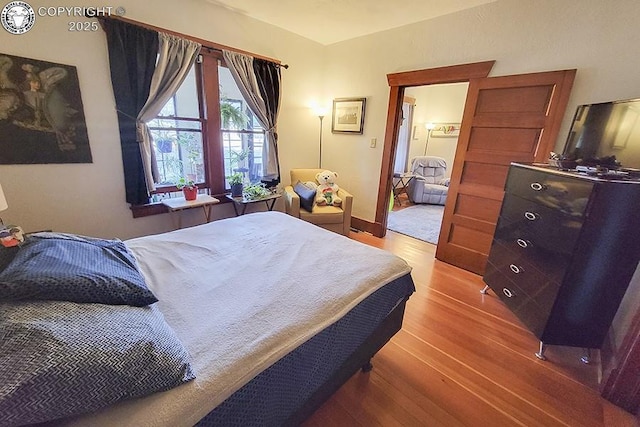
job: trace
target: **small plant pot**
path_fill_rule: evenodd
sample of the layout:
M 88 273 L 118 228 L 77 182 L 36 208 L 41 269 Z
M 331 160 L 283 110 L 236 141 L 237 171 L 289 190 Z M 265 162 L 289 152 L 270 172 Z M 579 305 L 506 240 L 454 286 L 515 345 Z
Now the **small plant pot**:
M 189 188 L 185 187 L 182 189 L 185 199 L 185 200 L 190 201 L 196 200 L 197 196 L 198 189 L 197 187 Z
M 234 197 L 241 197 L 243 194 L 243 184 L 241 183 L 237 184 L 231 184 L 231 196 Z

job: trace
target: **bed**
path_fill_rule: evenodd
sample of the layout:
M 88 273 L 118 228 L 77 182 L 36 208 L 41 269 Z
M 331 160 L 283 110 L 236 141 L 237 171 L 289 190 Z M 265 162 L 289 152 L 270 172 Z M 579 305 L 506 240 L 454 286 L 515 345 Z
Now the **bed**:
M 114 256 L 119 260 L 131 255 L 151 296 L 158 302 L 116 305 L 70 301 L 0 299 L 0 334 L 6 338 L 0 345 L 0 420 L 11 420 L 7 425 L 47 421 L 56 425 L 91 426 L 298 425 L 359 369 L 371 369 L 370 359 L 401 327 L 406 301 L 415 290 L 407 263 L 394 255 L 322 229 L 279 212 L 261 212 L 166 233 L 124 241 L 125 255 Z M 19 387 L 3 386 L 2 381 L 15 379 L 19 374 L 6 375 L 8 346 L 20 341 L 13 319 L 20 318 L 26 307 L 40 313 L 37 324 L 52 311 L 101 310 L 99 314 L 79 322 L 98 337 L 89 350 L 110 340 L 99 323 L 101 318 L 115 315 L 111 312 L 143 313 L 153 326 L 161 322 L 160 332 L 171 343 L 170 367 L 153 367 L 151 374 L 134 372 L 138 366 L 120 369 L 130 373 L 128 382 L 156 381 L 161 374 L 172 373 L 171 383 L 150 394 L 127 392 L 111 401 L 97 398 L 95 405 L 87 396 L 95 391 L 99 376 L 90 371 L 83 375 L 91 385 L 79 395 L 69 385 L 64 391 L 85 403 L 62 416 L 36 413 L 52 395 L 46 387 L 38 391 L 24 381 Z M 21 388 L 30 401 L 22 406 L 6 396 Z M 124 337 L 133 329 L 123 320 L 117 321 L 115 334 Z M 58 316 L 52 322 L 71 322 L 64 316 Z M 63 239 L 69 236 L 45 235 L 41 238 Z M 167 364 L 165 355 L 153 358 Z M 140 356 L 147 365 L 149 355 Z M 0 276 L 0 297 L 4 293 Z M 15 371 L 31 371 L 23 366 Z M 54 324 L 47 331 L 60 329 Z

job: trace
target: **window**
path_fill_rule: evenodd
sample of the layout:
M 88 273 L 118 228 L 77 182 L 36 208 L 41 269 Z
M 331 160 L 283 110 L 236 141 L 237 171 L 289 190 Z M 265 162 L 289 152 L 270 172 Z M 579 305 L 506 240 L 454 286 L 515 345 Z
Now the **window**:
M 234 173 L 241 173 L 247 182 L 258 182 L 262 174 L 262 150 L 264 139 L 264 130 L 242 96 L 229 70 L 225 67 L 221 55 L 216 52 L 205 52 L 194 66 L 177 92 L 167 103 L 157 117 L 148 124 L 152 135 L 157 175 L 156 193 L 160 194 L 175 191 L 175 182 L 181 177 L 192 179 L 202 188 L 209 188 L 211 194 L 221 194 L 229 191 L 227 177 Z
M 174 186 L 176 181 L 181 177 L 186 177 L 204 185 L 205 179 L 203 140 L 203 119 L 200 113 L 198 92 L 195 69 L 193 67 L 186 79 L 176 93 L 163 108 L 158 116 L 148 124 L 154 143 L 157 172 L 156 186 L 160 190 Z
M 225 177 L 235 173 L 242 173 L 247 182 L 258 182 L 262 174 L 262 150 L 264 139 L 264 131 L 251 111 L 246 104 L 228 68 L 219 65 L 218 70 L 220 85 L 221 128 L 224 157 Z

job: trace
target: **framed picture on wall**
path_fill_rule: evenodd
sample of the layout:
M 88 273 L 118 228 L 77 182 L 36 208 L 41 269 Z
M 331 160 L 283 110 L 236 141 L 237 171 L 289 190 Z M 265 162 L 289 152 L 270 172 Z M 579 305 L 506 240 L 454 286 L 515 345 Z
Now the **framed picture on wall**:
M 80 90 L 78 74 L 75 66 L 49 62 L 41 60 L 0 53 L 0 164 L 92 163 L 92 158 Z
M 431 132 L 431 137 L 439 138 L 454 137 L 458 137 L 460 130 L 460 123 L 440 123 L 435 126 Z
M 363 134 L 365 111 L 366 98 L 341 98 L 333 100 L 332 125 L 332 133 L 344 133 Z

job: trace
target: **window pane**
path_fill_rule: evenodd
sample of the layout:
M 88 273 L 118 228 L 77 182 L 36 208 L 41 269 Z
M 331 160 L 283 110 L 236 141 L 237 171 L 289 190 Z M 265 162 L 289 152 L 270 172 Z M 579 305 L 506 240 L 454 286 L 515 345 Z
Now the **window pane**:
M 192 67 L 184 81 L 174 96 L 175 104 L 175 116 L 186 118 L 199 118 L 200 116 L 196 80 L 195 67 Z
M 202 135 L 202 125 L 200 119 L 198 96 L 197 91 L 195 67 L 192 67 L 181 86 L 171 99 L 165 104 L 158 117 L 150 121 L 148 125 L 153 138 L 153 145 L 156 157 L 156 163 L 159 174 L 156 186 L 161 187 L 174 185 L 179 178 L 186 177 L 200 183 L 205 181 Z
M 188 121 L 176 119 L 156 119 L 148 124 L 153 138 L 157 165 L 159 173 L 158 186 L 174 185 L 180 177 L 186 177 L 200 183 L 204 182 L 205 176 L 201 126 L 200 122 Z
M 229 176 L 233 173 L 242 173 L 246 181 L 254 183 L 260 181 L 262 174 L 262 156 L 264 136 L 264 131 L 255 116 L 248 107 L 229 70 L 225 67 L 219 67 L 220 95 L 220 102 L 222 129 L 225 176 Z

